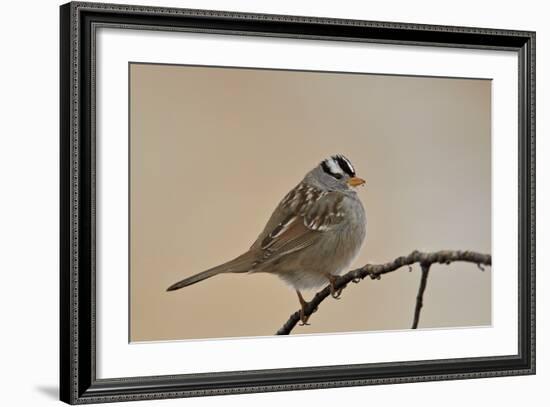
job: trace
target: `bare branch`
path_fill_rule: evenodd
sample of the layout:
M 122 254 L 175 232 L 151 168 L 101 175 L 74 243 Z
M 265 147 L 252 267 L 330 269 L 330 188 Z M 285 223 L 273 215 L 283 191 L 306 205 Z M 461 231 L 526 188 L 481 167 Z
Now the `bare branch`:
M 472 263 L 482 267 L 482 265 L 491 266 L 491 255 L 468 251 L 455 251 L 445 250 L 429 253 L 414 251 L 407 256 L 402 256 L 388 263 L 377 265 L 368 264 L 358 269 L 352 270 L 336 279 L 334 285 L 334 289 L 338 290 L 346 287 L 348 283 L 353 282 L 358 283 L 367 276 L 373 279 L 380 279 L 382 275 L 395 271 L 405 266 L 410 266 L 416 263 L 424 264 L 428 268 L 433 264 L 448 264 L 459 261 Z M 326 298 L 330 296 L 330 286 L 327 286 L 316 294 L 310 302 L 308 302 L 304 310 L 306 316 L 312 315 Z M 276 335 L 288 335 L 300 320 L 300 311 L 295 311 L 289 318 L 281 328 L 277 331 Z M 426 274 L 426 280 L 428 272 L 424 273 L 423 267 L 423 274 Z M 425 282 L 421 297 L 425 288 Z M 417 308 L 418 306 L 418 296 L 417 298 Z
M 417 329 L 420 315 L 420 312 L 423 305 L 423 297 L 425 289 L 426 289 L 427 281 L 430 265 L 421 262 L 421 268 L 422 272 L 421 276 L 421 280 L 416 300 L 416 304 L 412 329 Z

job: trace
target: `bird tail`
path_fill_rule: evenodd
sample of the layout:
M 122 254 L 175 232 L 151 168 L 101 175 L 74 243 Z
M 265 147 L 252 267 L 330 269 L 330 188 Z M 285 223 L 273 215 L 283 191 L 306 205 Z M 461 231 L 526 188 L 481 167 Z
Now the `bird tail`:
M 173 291 L 199 282 L 219 274 L 226 273 L 243 273 L 248 272 L 253 268 L 256 255 L 250 251 L 230 261 L 215 267 L 186 278 L 168 287 L 166 291 Z

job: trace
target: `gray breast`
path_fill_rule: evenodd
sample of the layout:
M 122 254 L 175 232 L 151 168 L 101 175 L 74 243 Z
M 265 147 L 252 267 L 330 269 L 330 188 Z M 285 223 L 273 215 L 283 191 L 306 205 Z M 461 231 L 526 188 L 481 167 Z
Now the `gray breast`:
M 294 280 L 294 286 L 299 285 L 304 288 L 312 288 L 321 286 L 327 283 L 327 274 L 340 274 L 348 270 L 350 265 L 358 254 L 366 237 L 366 217 L 364 209 L 360 201 L 356 198 L 354 199 L 350 197 L 345 199 L 345 204 L 344 208 L 346 221 L 342 222 L 336 229 L 326 232 L 326 236 L 322 239 L 318 241 L 314 250 L 309 250 L 300 257 L 298 266 L 303 274 L 299 280 L 299 284 Z

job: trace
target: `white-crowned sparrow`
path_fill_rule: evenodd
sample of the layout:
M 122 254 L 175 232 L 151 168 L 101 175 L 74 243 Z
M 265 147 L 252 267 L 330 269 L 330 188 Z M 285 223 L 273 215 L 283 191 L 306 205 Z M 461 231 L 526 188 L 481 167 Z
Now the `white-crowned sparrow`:
M 307 324 L 307 319 L 304 315 L 305 302 L 300 290 L 314 288 L 330 283 L 332 295 L 336 298 L 341 294 L 334 289 L 335 278 L 348 267 L 358 253 L 366 235 L 366 215 L 362 204 L 353 188 L 366 183 L 363 179 L 356 176 L 354 168 L 349 160 L 342 155 L 334 155 L 324 160 L 307 174 L 302 181 L 285 196 L 274 211 L 262 232 L 247 252 L 228 262 L 182 280 L 169 287 L 166 291 L 173 291 L 193 284 L 221 273 L 246 273 L 267 272 L 277 275 L 292 286 L 296 291 L 302 308 L 301 316 L 302 324 Z

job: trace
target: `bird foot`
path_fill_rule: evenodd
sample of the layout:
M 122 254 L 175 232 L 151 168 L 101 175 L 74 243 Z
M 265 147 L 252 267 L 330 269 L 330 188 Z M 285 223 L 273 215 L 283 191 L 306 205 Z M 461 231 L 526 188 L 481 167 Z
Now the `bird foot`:
M 301 308 L 300 311 L 300 321 L 301 321 L 299 325 L 301 326 L 312 325 L 308 323 L 308 322 L 310 315 L 306 315 L 305 310 L 308 304 L 304 299 L 300 291 L 296 290 L 299 300 Z M 316 309 L 312 312 L 314 312 L 318 309 Z
M 299 326 L 304 326 L 311 325 L 309 322 L 308 324 L 309 316 L 306 316 L 304 310 L 305 307 L 302 307 L 300 311 L 300 321 Z
M 341 299 L 341 295 L 343 290 L 343 287 L 342 287 L 338 289 L 335 288 L 336 283 L 339 277 L 333 275 L 329 275 L 328 277 L 330 284 L 330 293 L 332 297 L 333 298 L 338 300 Z
M 332 298 L 337 299 L 335 300 L 340 300 L 341 298 L 342 291 L 343 289 L 341 288 L 337 290 L 335 290 L 331 285 L 331 294 Z

